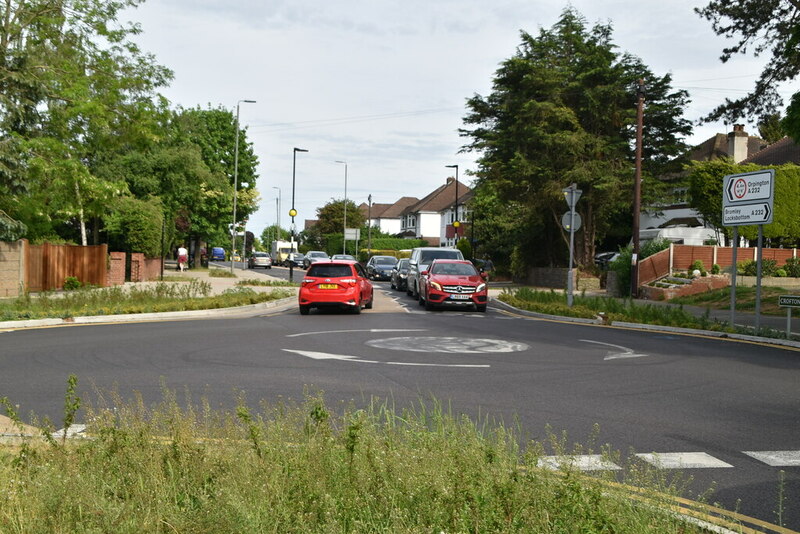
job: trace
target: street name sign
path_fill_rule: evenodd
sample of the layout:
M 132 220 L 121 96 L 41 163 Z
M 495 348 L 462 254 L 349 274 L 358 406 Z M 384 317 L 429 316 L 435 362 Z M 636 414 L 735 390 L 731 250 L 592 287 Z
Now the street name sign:
M 779 307 L 787 307 L 796 308 L 800 307 L 800 295 L 780 295 L 778 302 Z
M 775 172 L 772 168 L 754 172 L 729 175 L 724 177 L 723 188 L 723 205 L 722 222 L 724 226 L 759 225 L 772 223 L 774 212 L 774 181 Z

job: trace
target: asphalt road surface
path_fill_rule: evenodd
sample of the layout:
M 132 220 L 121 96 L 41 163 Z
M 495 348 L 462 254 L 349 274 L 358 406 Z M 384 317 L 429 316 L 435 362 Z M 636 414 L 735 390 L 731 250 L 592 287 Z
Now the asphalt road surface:
M 413 300 L 379 282 L 375 308 L 359 315 L 315 311 L 301 317 L 296 308 L 245 318 L 63 327 L 0 333 L 0 396 L 7 396 L 26 417 L 31 411 L 59 421 L 68 374 L 77 374 L 82 397 L 97 398 L 93 390 L 115 388 L 126 398 L 137 390 L 148 403 L 162 399 L 161 380 L 181 398 L 185 388 L 196 402 L 203 395 L 215 406 L 233 408 L 237 391 L 244 390 L 251 405 L 284 397 L 302 401 L 304 389 L 321 390 L 332 407 L 342 401 L 366 402 L 373 396 L 389 400 L 399 407 L 436 397 L 455 412 L 520 426 L 526 439 L 546 439 L 548 425 L 556 433 L 567 432 L 568 442 L 592 446 L 596 452 L 603 443 L 621 452 L 620 465 L 634 458 L 671 470 L 675 465 L 694 479 L 690 487 L 695 495 L 715 485 L 710 501 L 719 503 L 738 512 L 776 523 L 780 489 L 784 495 L 783 523 L 800 530 L 800 352 L 743 342 L 538 320 L 490 309 L 487 314 L 455 310 L 427 312 Z M 591 465 L 593 457 L 576 458 Z M 273 267 L 272 274 L 287 270 Z

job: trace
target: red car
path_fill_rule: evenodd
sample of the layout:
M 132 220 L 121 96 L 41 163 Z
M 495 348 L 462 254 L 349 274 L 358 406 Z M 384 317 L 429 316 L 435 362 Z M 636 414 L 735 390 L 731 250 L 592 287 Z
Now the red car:
M 480 273 L 471 262 L 462 260 L 451 260 L 437 259 L 432 262 L 427 271 L 421 271 L 422 279 L 419 290 L 419 304 L 424 305 L 427 310 L 431 310 L 439 305 L 474 306 L 477 311 L 482 312 L 486 311 L 488 299 L 488 290 L 485 272 Z
M 299 293 L 299 308 L 301 315 L 307 315 L 311 308 L 336 307 L 350 310 L 354 313 L 359 314 L 362 308 L 371 309 L 373 305 L 373 287 L 361 265 L 357 262 L 341 260 L 333 261 L 322 260 L 311 264 L 302 281 Z

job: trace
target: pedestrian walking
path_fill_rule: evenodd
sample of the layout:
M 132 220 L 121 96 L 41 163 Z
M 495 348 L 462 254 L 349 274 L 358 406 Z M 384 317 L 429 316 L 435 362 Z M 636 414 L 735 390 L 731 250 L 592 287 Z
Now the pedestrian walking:
M 178 267 L 181 272 L 185 271 L 187 265 L 188 259 L 188 252 L 186 248 L 181 245 L 178 249 Z

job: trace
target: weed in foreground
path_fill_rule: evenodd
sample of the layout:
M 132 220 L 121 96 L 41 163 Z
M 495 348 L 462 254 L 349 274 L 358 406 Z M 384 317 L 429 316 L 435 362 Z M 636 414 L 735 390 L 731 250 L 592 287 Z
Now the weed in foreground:
M 162 385 L 164 399 L 153 407 L 146 406 L 139 395 L 125 401 L 116 392 L 97 392 L 95 404 L 87 404 L 85 419 L 91 439 L 46 445 L 30 444 L 16 455 L 0 454 L 0 531 L 5 532 L 391 532 L 700 532 L 695 527 L 653 506 L 642 506 L 602 479 L 587 478 L 572 467 L 555 471 L 539 468 L 541 453 L 548 447 L 566 452 L 566 436 L 551 437 L 549 444 L 530 444 L 522 453 L 515 432 L 502 426 L 480 429 L 464 415 L 456 415 L 436 401 L 421 401 L 400 412 L 375 398 L 358 408 L 349 404 L 336 411 L 325 404 L 322 393 L 307 392 L 303 402 L 261 403 L 260 412 L 254 412 L 240 395 L 235 412 L 212 410 L 206 400 L 193 404 L 187 391 L 184 402 Z M 64 410 L 70 414 L 74 404 L 70 400 Z

